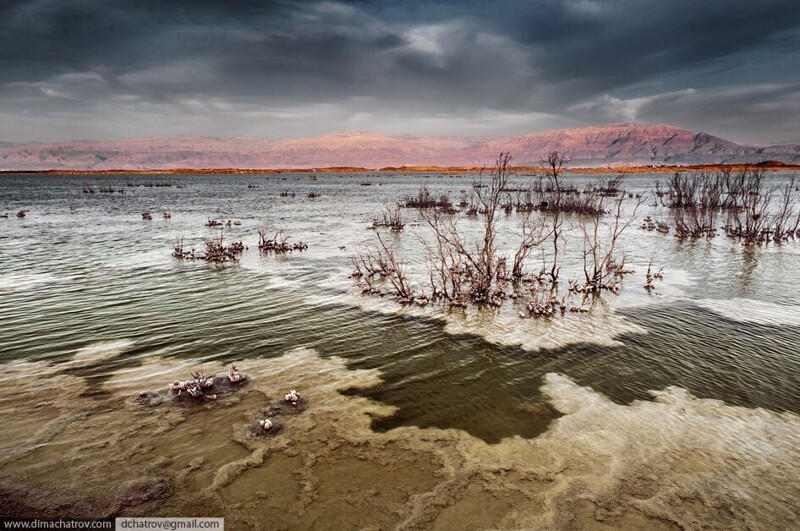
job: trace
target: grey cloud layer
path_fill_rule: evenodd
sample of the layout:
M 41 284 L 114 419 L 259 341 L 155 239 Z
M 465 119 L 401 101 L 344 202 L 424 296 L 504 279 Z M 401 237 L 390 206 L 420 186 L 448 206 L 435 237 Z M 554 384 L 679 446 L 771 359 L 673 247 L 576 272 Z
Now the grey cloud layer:
M 795 139 L 800 58 L 800 7 L 795 0 L 740 1 L 554 0 L 458 3 L 398 2 L 309 2 L 106 0 L 7 0 L 0 5 L 0 141 L 168 134 L 250 135 L 269 136 L 315 134 L 355 127 L 380 131 L 449 134 L 517 134 L 547 128 L 621 119 L 672 123 L 749 141 L 765 142 Z

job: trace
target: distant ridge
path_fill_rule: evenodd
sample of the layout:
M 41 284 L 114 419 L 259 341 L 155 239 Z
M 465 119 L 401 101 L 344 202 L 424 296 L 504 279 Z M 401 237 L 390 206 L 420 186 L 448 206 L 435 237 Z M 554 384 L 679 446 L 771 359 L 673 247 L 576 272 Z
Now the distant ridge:
M 393 135 L 360 132 L 331 134 L 317 137 L 285 139 L 259 139 L 188 137 L 150 138 L 113 141 L 74 141 L 54 143 L 0 144 L 0 171 L 65 170 L 114 170 L 247 168 L 252 169 L 346 167 L 371 168 L 413 166 L 471 167 L 491 164 L 500 151 L 510 151 L 516 164 L 536 164 L 539 158 L 554 150 L 567 155 L 572 166 L 673 165 L 756 163 L 771 161 L 793 164 L 800 164 L 800 144 L 761 146 L 741 144 L 707 134 L 665 125 L 629 124 L 613 124 L 600 126 L 547 131 L 523 136 L 490 138 Z

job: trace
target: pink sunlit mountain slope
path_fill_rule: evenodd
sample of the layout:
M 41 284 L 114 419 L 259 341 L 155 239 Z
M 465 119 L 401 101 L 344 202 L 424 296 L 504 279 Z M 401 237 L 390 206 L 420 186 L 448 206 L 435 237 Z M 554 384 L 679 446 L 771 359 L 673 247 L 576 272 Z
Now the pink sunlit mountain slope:
M 259 139 L 188 137 L 150 138 L 113 141 L 73 141 L 48 144 L 0 144 L 0 170 L 106 170 L 247 168 L 252 169 L 307 168 L 341 166 L 376 168 L 391 166 L 478 166 L 491 164 L 500 151 L 511 151 L 517 164 L 535 163 L 553 149 L 569 156 L 572 166 L 598 166 L 632 164 L 711 164 L 773 160 L 789 163 L 800 163 L 800 144 L 765 146 L 744 145 L 707 134 L 664 125 L 615 124 L 601 126 L 549 131 L 516 137 L 477 138 L 473 137 L 440 137 L 362 133 L 341 133 L 308 138 L 284 139 Z

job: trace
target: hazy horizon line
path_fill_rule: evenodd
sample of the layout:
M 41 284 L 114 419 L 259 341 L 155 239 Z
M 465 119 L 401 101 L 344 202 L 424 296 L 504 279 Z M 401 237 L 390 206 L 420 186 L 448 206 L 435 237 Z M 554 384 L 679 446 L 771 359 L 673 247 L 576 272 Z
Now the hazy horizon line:
M 483 140 L 509 138 L 517 138 L 562 131 L 573 131 L 585 129 L 596 129 L 610 127 L 638 126 L 643 127 L 665 127 L 677 129 L 695 134 L 707 134 L 723 140 L 747 147 L 765 147 L 789 144 L 800 144 L 800 138 L 794 139 L 777 140 L 766 143 L 745 142 L 704 130 L 697 130 L 666 123 L 626 121 L 628 122 L 611 122 L 571 127 L 548 128 L 520 134 L 471 135 L 447 134 L 431 134 L 404 132 L 388 132 L 376 130 L 358 129 L 344 129 L 305 135 L 267 136 L 253 136 L 193 134 L 188 133 L 180 134 L 135 136 L 111 138 L 93 138 L 89 137 L 65 139 L 52 141 L 42 140 L 0 140 L 0 144 L 21 145 L 52 145 L 64 143 L 119 142 L 142 140 L 179 139 L 181 138 L 190 139 L 264 141 L 294 140 L 353 135 L 371 135 L 389 137 L 430 138 L 454 138 L 470 140 Z

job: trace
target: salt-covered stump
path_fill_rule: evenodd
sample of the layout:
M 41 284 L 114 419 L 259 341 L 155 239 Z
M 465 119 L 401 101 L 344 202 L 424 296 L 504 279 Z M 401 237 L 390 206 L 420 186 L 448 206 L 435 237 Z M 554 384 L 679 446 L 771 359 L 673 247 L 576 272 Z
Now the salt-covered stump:
M 247 374 L 240 372 L 236 365 L 231 365 L 229 372 L 228 379 L 230 383 L 236 385 L 240 385 L 246 383 L 248 377 Z
M 137 404 L 150 407 L 158 406 L 170 400 L 174 404 L 185 407 L 190 407 L 204 404 L 227 398 L 248 384 L 247 376 L 240 373 L 241 377 L 231 379 L 230 375 L 207 377 L 199 373 L 193 373 L 191 380 L 175 380 L 167 384 L 166 389 L 156 392 L 141 392 L 135 400 Z
M 259 414 L 265 417 L 287 416 L 296 415 L 304 412 L 308 407 L 308 401 L 304 396 L 298 395 L 298 400 L 295 402 L 287 401 L 285 397 L 273 402 L 273 403 L 266 407 L 259 410 Z
M 262 418 L 247 425 L 247 432 L 249 436 L 259 438 L 270 438 L 274 437 L 282 432 L 284 428 L 283 424 L 273 419 L 269 419 L 271 422 L 271 426 L 268 430 L 261 426 L 259 421 L 266 420 Z

